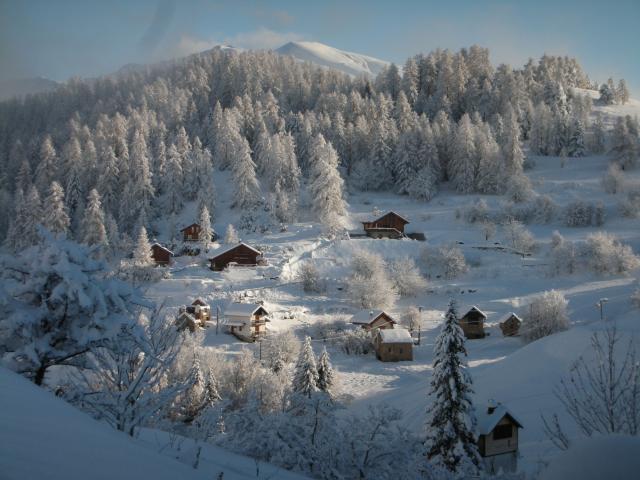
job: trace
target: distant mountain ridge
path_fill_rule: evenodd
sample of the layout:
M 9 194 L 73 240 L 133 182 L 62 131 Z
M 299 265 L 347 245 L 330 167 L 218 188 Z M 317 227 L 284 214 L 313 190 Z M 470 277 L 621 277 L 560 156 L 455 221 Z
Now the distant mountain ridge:
M 0 101 L 16 97 L 22 97 L 26 95 L 51 91 L 55 90 L 60 85 L 56 81 L 41 77 L 35 77 L 31 78 L 9 79 L 0 81 Z
M 375 76 L 381 72 L 384 68 L 390 65 L 389 62 L 372 57 L 356 53 L 341 50 L 318 42 L 304 41 L 296 41 L 290 42 L 274 50 L 278 54 L 291 56 L 300 61 L 313 63 L 321 66 L 338 70 L 353 76 L 365 75 L 370 76 Z

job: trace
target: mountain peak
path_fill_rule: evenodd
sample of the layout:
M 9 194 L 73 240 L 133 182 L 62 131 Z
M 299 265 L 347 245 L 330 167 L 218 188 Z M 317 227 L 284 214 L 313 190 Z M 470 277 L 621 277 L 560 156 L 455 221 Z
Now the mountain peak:
M 276 53 L 290 56 L 299 61 L 313 63 L 324 67 L 338 70 L 353 76 L 365 75 L 370 76 L 375 76 L 391 63 L 376 58 L 356 53 L 340 50 L 330 46 L 318 42 L 310 41 L 291 41 L 275 50 Z

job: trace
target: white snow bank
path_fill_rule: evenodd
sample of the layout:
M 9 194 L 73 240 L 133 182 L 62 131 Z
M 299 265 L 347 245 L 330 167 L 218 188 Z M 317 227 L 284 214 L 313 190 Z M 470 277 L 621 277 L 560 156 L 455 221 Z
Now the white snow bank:
M 73 480 L 77 479 L 108 480 L 139 480 L 144 479 L 165 480 L 213 479 L 223 470 L 225 479 L 256 479 L 256 466 L 253 460 L 208 445 L 204 447 L 201 467 L 197 470 L 159 453 L 154 448 L 96 421 L 47 391 L 38 387 L 16 374 L 0 367 L 0 477 L 4 480 Z M 275 474 L 273 478 L 294 479 L 300 476 L 263 464 L 261 470 Z
M 564 480 L 569 479 L 592 480 L 613 479 L 620 480 L 637 478 L 640 470 L 640 437 L 615 435 L 581 440 L 550 463 L 547 469 L 541 473 L 539 480 Z

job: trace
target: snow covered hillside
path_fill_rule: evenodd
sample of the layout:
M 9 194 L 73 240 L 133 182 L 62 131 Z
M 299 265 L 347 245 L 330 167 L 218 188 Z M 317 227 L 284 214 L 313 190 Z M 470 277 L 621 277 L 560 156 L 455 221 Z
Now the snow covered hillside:
M 321 66 L 338 70 L 353 76 L 363 75 L 375 76 L 391 63 L 376 58 L 356 53 L 344 51 L 318 42 L 302 41 L 290 42 L 276 49 L 275 52 L 284 55 L 291 56 L 300 61 L 313 63 Z
M 39 388 L 20 376 L 0 367 L 0 383 L 2 390 L 0 402 L 0 477 L 4 480 L 37 480 L 102 479 L 141 480 L 212 479 L 224 471 L 224 479 L 242 479 L 269 478 L 298 479 L 303 477 L 263 464 L 258 466 L 262 474 L 256 475 L 256 464 L 253 460 L 208 445 L 203 447 L 198 470 L 192 468 L 195 446 L 188 441 L 182 443 L 181 453 L 170 449 L 168 435 L 154 431 L 143 431 L 139 439 L 133 439 L 96 421 L 47 391 Z M 171 456 L 180 457 L 179 461 Z

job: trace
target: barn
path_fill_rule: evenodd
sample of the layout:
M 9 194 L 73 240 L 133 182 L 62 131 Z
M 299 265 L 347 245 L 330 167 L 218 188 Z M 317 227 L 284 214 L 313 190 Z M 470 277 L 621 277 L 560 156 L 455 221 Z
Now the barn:
M 517 336 L 519 333 L 519 329 L 522 323 L 522 320 L 519 316 L 512 312 L 510 312 L 503 316 L 499 321 L 499 326 L 502 332 L 503 336 Z
M 409 361 L 413 360 L 412 348 L 414 343 L 410 333 L 406 329 L 400 328 L 394 328 L 384 329 L 380 328 L 376 332 L 373 343 L 376 351 L 376 356 L 379 360 L 384 362 Z
M 262 254 L 256 249 L 244 243 L 240 243 L 240 244 L 230 247 L 219 252 L 213 257 L 209 259 L 211 270 L 220 271 L 224 269 L 231 263 L 243 266 L 253 266 L 257 265 Z
M 165 266 L 171 264 L 172 259 L 173 255 L 174 255 L 172 251 L 163 246 L 158 243 L 151 244 L 152 257 L 156 264 Z
M 391 211 L 375 220 L 362 222 L 367 236 L 374 238 L 401 238 L 405 236 L 404 231 L 405 225 L 410 222 L 398 214 L 392 211 Z
M 501 404 L 490 401 L 487 408 L 477 413 L 478 443 L 479 453 L 484 458 L 486 470 L 493 475 L 500 470 L 512 472 L 516 471 L 517 467 L 518 437 L 518 429 L 524 427 L 511 411 Z
M 223 325 L 227 327 L 229 332 L 242 340 L 252 342 L 266 333 L 266 324 L 269 320 L 269 313 L 262 305 L 258 304 L 231 303 L 225 308 L 224 313 Z
M 377 329 L 392 329 L 397 322 L 392 317 L 382 310 L 362 310 L 351 317 L 350 324 L 358 325 L 367 330 L 372 332 Z
M 487 318 L 487 315 L 476 306 L 472 306 L 464 316 L 459 319 L 459 324 L 463 331 L 466 338 L 471 339 L 475 339 L 484 338 L 486 335 L 484 331 L 484 322 Z
M 200 224 L 194 223 L 182 229 L 181 232 L 183 235 L 183 241 L 201 241 L 200 237 L 201 229 Z M 213 232 L 211 237 L 211 241 L 215 241 L 217 238 L 217 233 Z

